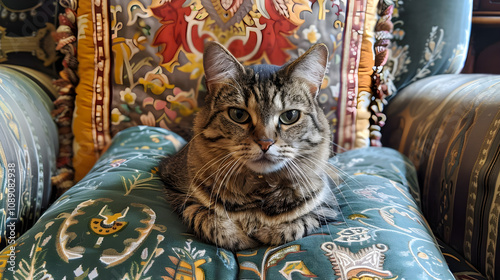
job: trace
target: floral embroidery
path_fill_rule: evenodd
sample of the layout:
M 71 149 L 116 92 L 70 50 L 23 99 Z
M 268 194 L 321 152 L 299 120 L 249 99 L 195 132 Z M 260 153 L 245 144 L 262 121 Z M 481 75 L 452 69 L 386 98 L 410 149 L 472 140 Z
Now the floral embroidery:
M 116 125 L 121 124 L 119 123 L 127 118 L 123 115 L 122 114 L 118 108 L 114 108 L 111 112 L 111 121 L 113 125 Z
M 304 38 L 305 38 L 312 44 L 316 43 L 321 38 L 321 34 L 318 31 L 315 25 L 312 25 L 308 28 L 304 29 L 302 33 Z
M 419 62 L 424 65 L 418 68 L 417 72 L 411 81 L 415 81 L 423 78 L 431 74 L 431 70 L 429 68 L 435 65 L 435 61 L 442 58 L 441 54 L 445 43 L 443 39 L 444 35 L 444 29 L 433 26 L 426 44 L 423 57 Z
M 121 100 L 129 105 L 134 105 L 136 100 L 137 96 L 134 92 L 132 92 L 130 88 L 127 87 L 124 91 L 120 91 L 120 94 Z

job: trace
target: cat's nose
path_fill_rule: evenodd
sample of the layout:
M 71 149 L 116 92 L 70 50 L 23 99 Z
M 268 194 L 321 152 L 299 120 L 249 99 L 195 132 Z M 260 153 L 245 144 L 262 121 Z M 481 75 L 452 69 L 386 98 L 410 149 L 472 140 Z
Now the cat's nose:
M 269 149 L 274 143 L 274 141 L 270 139 L 262 139 L 260 140 L 256 140 L 256 143 L 260 146 L 262 151 L 265 152 L 267 152 Z

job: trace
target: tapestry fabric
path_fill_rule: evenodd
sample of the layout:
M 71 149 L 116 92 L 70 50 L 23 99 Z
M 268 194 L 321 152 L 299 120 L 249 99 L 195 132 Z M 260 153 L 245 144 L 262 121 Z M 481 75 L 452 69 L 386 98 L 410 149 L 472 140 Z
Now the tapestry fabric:
M 384 133 L 384 145 L 398 150 L 409 157 L 416 167 L 422 195 L 422 209 L 431 227 L 439 238 L 454 249 L 489 279 L 500 279 L 500 256 L 499 220 L 500 208 L 500 94 L 500 76 L 477 74 L 439 75 L 418 81 L 405 88 L 393 99 L 388 107 L 387 114 L 391 121 L 387 123 Z
M 107 0 L 101 1 L 78 1 L 77 5 L 77 57 L 78 64 L 77 75 L 81 79 L 75 89 L 75 105 L 73 117 L 72 128 L 74 134 L 73 145 L 73 155 L 72 162 L 75 169 L 75 181 L 80 181 L 93 165 L 111 140 L 109 131 L 111 91 L 110 80 L 110 69 L 111 65 L 109 27 L 109 9 Z
M 75 138 L 75 152 L 74 161 L 76 181 L 86 174 L 117 132 L 132 126 L 143 125 L 160 127 L 174 131 L 186 139 L 190 138 L 193 117 L 204 101 L 205 90 L 202 56 L 204 41 L 215 40 L 223 44 L 244 64 L 266 63 L 281 65 L 299 56 L 315 43 L 326 43 L 330 52 L 329 69 L 320 91 L 318 99 L 326 114 L 331 126 L 336 145 L 341 151 L 356 147 L 356 119 L 358 88 L 358 67 L 363 56 L 373 57 L 373 47 L 361 48 L 365 28 L 373 28 L 377 19 L 378 0 L 344 1 L 308 1 L 304 0 L 286 1 L 189 1 L 179 0 L 155 2 L 145 1 L 102 0 L 98 1 L 80 1 L 78 9 L 78 46 L 79 76 L 83 78 L 77 88 L 74 128 Z M 366 59 L 363 64 L 365 75 L 371 76 L 374 60 Z M 361 130 L 369 131 L 366 125 Z M 368 8 L 370 15 L 365 17 Z
M 454 279 L 419 209 L 419 192 L 415 170 L 410 162 L 395 150 L 375 147 L 348 151 L 331 159 L 330 163 L 341 171 L 342 184 L 331 187 L 338 200 L 342 214 L 338 221 L 324 226 L 305 238 L 279 246 L 264 246 L 244 251 L 232 252 L 201 242 L 189 232 L 164 199 L 163 185 L 158 175 L 157 165 L 162 157 L 176 153 L 187 142 L 175 134 L 165 129 L 145 126 L 136 126 L 122 131 L 116 135 L 111 145 L 86 177 L 57 200 L 28 232 L 0 253 L 0 264 L 4 279 L 39 279 L 43 278 L 66 279 L 299 279 Z M 13 254 L 16 262 L 9 262 Z
M 53 106 L 46 88 L 31 79 L 35 72 L 31 70 L 26 74 L 22 72 L 22 68 L 16 67 L 12 68 L 5 65 L 0 65 L 0 197 L 0 247 L 3 248 L 14 243 L 15 239 L 31 227 L 38 219 L 51 202 L 52 195 L 51 174 L 55 173 L 58 142 L 56 126 L 51 117 L 50 112 Z M 39 81 L 47 78 L 42 73 L 38 73 Z

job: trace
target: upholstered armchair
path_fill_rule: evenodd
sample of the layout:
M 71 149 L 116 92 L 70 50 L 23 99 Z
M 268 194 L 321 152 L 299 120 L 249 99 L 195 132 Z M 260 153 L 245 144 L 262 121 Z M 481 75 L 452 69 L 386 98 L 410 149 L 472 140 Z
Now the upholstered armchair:
M 22 4 L 3 0 L 1 4 L 0 127 L 0 173 L 2 181 L 0 274 L 6 279 L 494 279 L 499 279 L 497 254 L 499 199 L 500 96 L 496 93 L 500 78 L 492 75 L 459 75 L 467 54 L 471 17 L 472 1 L 396 1 L 385 0 L 339 1 L 259 1 L 144 1 L 140 0 L 60 1 L 28 1 Z M 201 241 L 192 235 L 167 204 L 157 167 L 160 159 L 178 152 L 192 137 L 191 126 L 194 115 L 203 104 L 205 88 L 201 54 L 205 40 L 218 40 L 244 63 L 285 64 L 317 42 L 326 43 L 330 53 L 329 69 L 318 96 L 330 123 L 333 136 L 331 164 L 341 171 L 342 184 L 332 187 L 341 208 L 342 218 L 299 240 L 279 246 L 263 246 L 235 253 Z M 37 42 L 29 46 L 13 39 Z

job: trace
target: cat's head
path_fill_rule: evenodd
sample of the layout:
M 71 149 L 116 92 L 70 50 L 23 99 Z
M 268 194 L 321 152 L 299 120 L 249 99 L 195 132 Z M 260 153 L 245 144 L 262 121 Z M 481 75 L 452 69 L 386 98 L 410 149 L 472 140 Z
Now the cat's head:
M 330 133 L 328 123 L 324 114 L 317 102 L 316 97 L 322 83 L 327 66 L 328 50 L 324 44 L 315 45 L 296 60 L 284 66 L 263 65 L 243 67 L 222 45 L 208 41 L 204 54 L 204 66 L 208 91 L 205 105 L 196 117 L 194 130 L 196 141 L 206 153 L 222 156 L 229 154 L 242 165 L 255 172 L 263 174 L 279 170 L 297 160 L 325 160 L 329 157 Z

